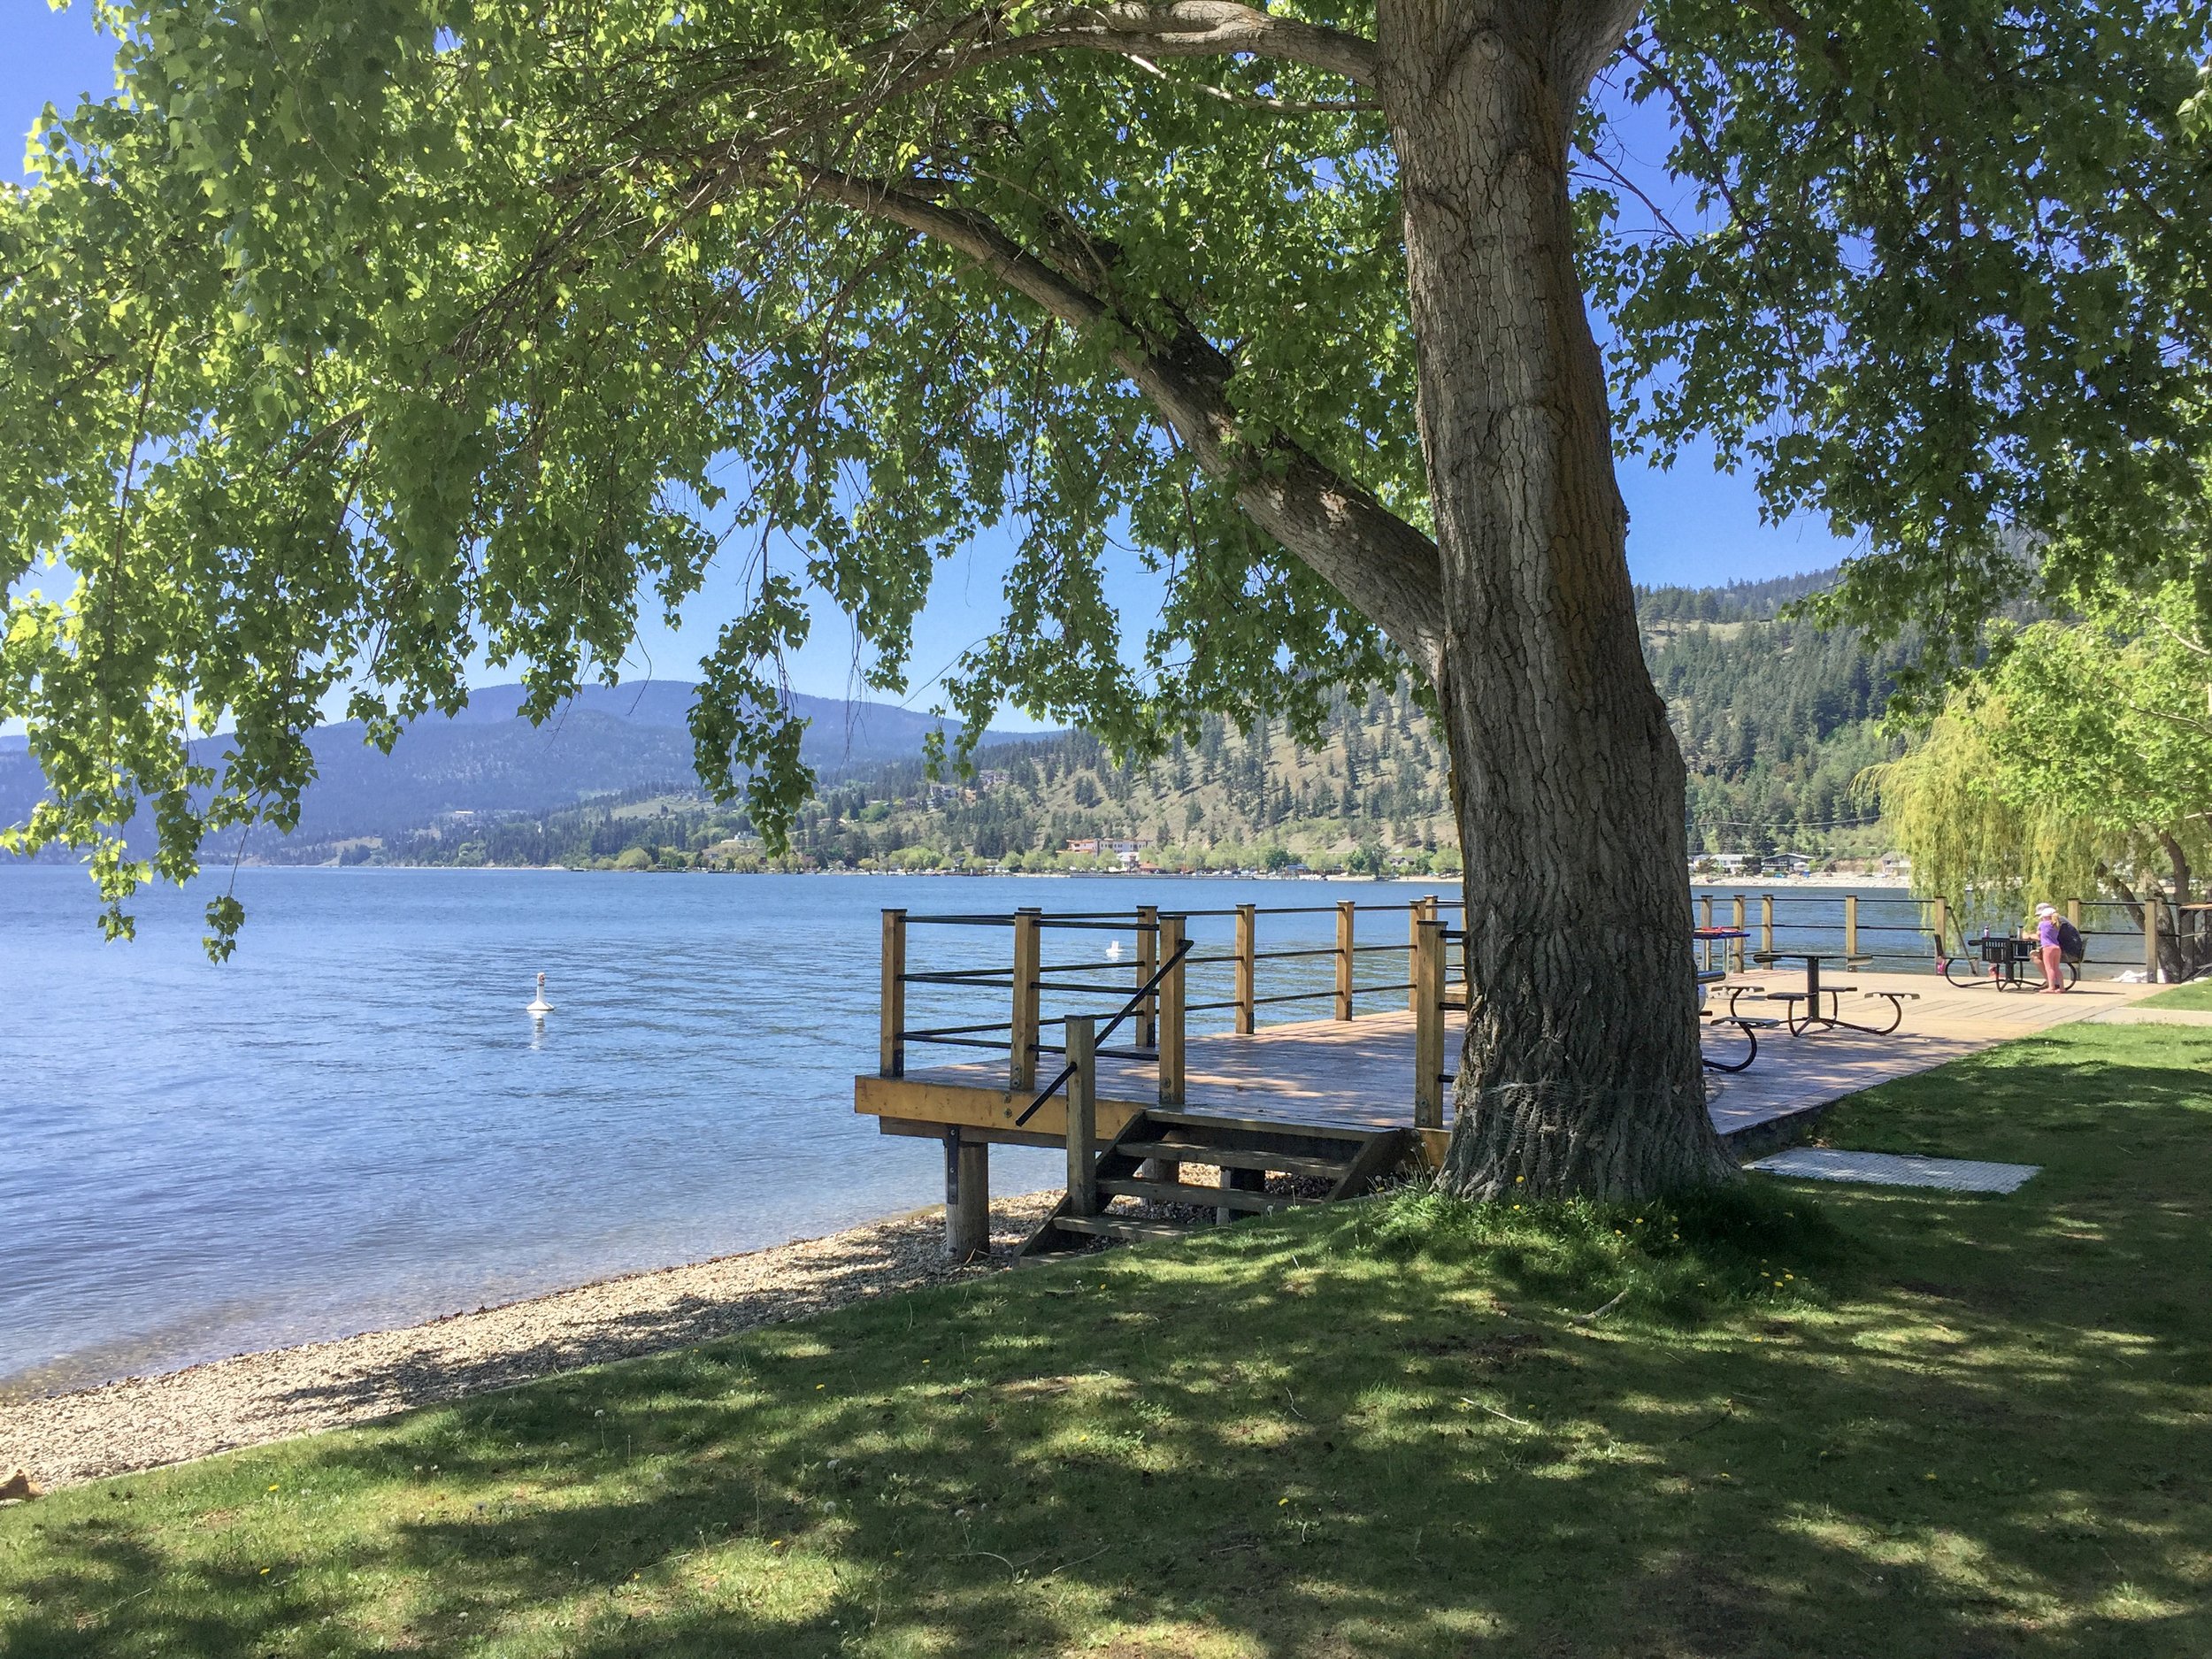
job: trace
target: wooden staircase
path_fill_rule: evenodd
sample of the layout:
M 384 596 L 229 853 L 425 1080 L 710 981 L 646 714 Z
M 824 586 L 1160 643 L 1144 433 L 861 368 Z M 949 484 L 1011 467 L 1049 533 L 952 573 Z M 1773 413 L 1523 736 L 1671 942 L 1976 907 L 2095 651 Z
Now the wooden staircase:
M 1089 1168 L 1087 1191 L 1071 1190 L 1018 1254 L 1025 1259 L 1088 1248 L 1099 1240 L 1133 1241 L 1176 1238 L 1200 1228 L 1303 1204 L 1332 1202 L 1363 1194 L 1402 1163 L 1409 1149 L 1410 1132 L 1402 1129 L 1362 1130 L 1227 1118 L 1155 1109 L 1133 1118 L 1118 1137 L 1102 1147 Z M 1265 1190 L 1270 1173 L 1327 1187 L 1303 1196 Z M 1212 1165 L 1223 1172 L 1220 1186 L 1186 1185 L 1179 1177 L 1186 1164 Z M 1117 1200 L 1186 1207 L 1183 1217 L 1136 1214 Z

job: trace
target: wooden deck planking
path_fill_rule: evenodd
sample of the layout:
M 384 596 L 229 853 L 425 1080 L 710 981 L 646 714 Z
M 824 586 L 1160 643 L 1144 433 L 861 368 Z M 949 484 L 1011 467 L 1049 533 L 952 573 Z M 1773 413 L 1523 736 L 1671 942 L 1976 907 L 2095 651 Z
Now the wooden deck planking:
M 2162 987 L 2088 980 L 2064 996 L 1956 987 L 1926 974 L 1855 973 L 1845 981 L 1861 990 L 1912 993 L 1901 1032 L 1883 1038 L 1849 1031 L 1763 1032 L 1757 1064 L 1744 1074 L 1709 1076 L 1709 1109 L 1724 1135 L 1757 1130 L 1884 1081 L 1916 1073 L 2005 1041 L 2124 1007 Z M 1414 1015 L 1401 1010 L 1341 1021 L 1324 1019 L 1263 1026 L 1252 1034 L 1217 1033 L 1187 1039 L 1185 1112 L 1265 1122 L 1350 1128 L 1405 1127 L 1412 1124 Z M 1009 1092 L 1004 1061 L 911 1068 L 903 1079 L 856 1078 L 856 1110 L 886 1118 L 1006 1132 L 1034 1091 Z M 1156 1078 L 1151 1063 L 1104 1057 L 1098 1062 L 1098 1133 L 1107 1137 L 1156 1099 Z M 1065 1133 L 1061 1100 L 1056 1096 L 1027 1125 L 1027 1133 L 1058 1139 Z M 1732 979 L 1781 990 L 1802 984 L 1800 975 L 1771 970 Z M 1844 1012 L 1873 1021 L 1886 1018 L 1887 1003 L 1846 994 Z M 1446 1038 L 1447 1069 L 1455 1068 L 1465 1016 L 1453 1014 Z M 1730 1051 L 1734 1038 L 1715 1031 L 1708 1035 L 1716 1056 Z M 1744 1013 L 1778 1012 L 1780 1005 L 1746 1002 Z M 1056 1056 L 1041 1058 L 1041 1079 L 1059 1069 Z M 1432 1148 L 1440 1150 L 1441 1132 L 1431 1132 Z

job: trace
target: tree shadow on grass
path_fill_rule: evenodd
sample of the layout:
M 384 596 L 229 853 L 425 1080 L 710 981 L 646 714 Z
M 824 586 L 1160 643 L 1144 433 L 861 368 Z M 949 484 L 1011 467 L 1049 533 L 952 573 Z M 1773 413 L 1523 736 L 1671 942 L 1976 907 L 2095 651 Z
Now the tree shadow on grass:
M 2212 1302 L 2201 1242 L 2212 1186 L 2207 1090 L 2175 1065 L 2116 1066 L 2066 1044 L 1964 1079 L 1979 1103 L 1965 1110 L 1937 1075 L 1877 1091 L 1838 1120 L 1854 1137 L 1938 1133 L 1954 1152 L 2043 1164 L 2046 1173 L 2011 1198 L 1789 1186 L 1778 1203 L 1823 1212 L 1848 1248 L 1824 1257 L 1804 1233 L 1732 1233 L 1733 1256 L 1708 1242 L 1676 1265 L 1733 1276 L 1701 1309 L 1643 1295 L 1584 1323 L 1632 1264 L 1664 1260 L 1594 1217 L 1536 1219 L 1433 1248 L 1385 1249 L 1380 1206 L 1289 1217 L 1156 1251 L 1121 1253 L 920 1294 L 337 1434 L 63 1495 L 0 1522 L 0 1628 L 14 1655 L 453 1652 L 580 1655 L 1113 1654 L 2178 1654 L 2206 1649 L 2208 1383 L 2202 1333 L 2174 1313 Z M 2143 1264 L 2193 1236 L 2149 1290 Z M 2069 1126 L 2084 1111 L 2105 1118 L 2101 1140 Z

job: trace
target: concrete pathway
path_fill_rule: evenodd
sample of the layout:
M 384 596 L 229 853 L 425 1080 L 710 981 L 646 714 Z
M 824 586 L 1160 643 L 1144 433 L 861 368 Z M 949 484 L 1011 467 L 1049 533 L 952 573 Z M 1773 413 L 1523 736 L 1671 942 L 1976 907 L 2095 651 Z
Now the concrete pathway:
M 2105 1010 L 2091 1017 L 2091 1022 L 2099 1024 L 2160 1025 L 2202 1027 L 2212 1026 L 2212 1010 L 2203 1010 L 2141 1007 L 2124 1007 Z M 2160 986 L 2154 989 L 2171 988 Z
M 1878 1024 L 1888 1018 L 1888 1003 L 1866 995 L 1878 991 L 1906 994 L 1904 1021 L 1897 1033 L 1878 1037 L 1851 1031 L 1816 1029 L 1795 1038 L 1781 1028 L 1762 1033 L 1757 1063 L 1746 1073 L 1711 1077 L 1708 1106 L 1718 1131 L 1744 1142 L 1786 1141 L 1815 1113 L 1847 1094 L 2062 1024 L 2093 1018 L 2116 1021 L 2167 1011 L 2131 1009 L 2130 1003 L 2171 987 L 2087 980 L 2063 995 L 1997 990 L 1987 985 L 1958 987 L 1934 975 L 1869 972 L 1847 976 L 1858 994 L 1843 996 L 1844 1016 Z M 1801 973 L 1763 972 L 1732 977 L 1730 982 L 1782 991 L 1802 986 Z M 1732 1033 L 1713 1030 L 1707 1040 L 1717 1058 L 1736 1051 Z M 1745 1000 L 1739 1009 L 1748 1015 L 1782 1008 Z M 2177 1023 L 2212 1023 L 2212 1017 L 2193 1017 Z
M 1912 1155 L 1898 1155 L 1801 1147 L 1757 1160 L 1746 1167 L 1786 1178 L 2002 1194 L 2014 1192 L 2039 1171 L 2041 1166 L 1955 1159 Z

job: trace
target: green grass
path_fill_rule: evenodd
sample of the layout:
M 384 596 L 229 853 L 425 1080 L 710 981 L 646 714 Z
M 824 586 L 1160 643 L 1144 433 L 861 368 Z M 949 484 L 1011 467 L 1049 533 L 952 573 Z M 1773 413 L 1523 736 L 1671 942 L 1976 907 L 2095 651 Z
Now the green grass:
M 2139 1006 L 2191 1010 L 2212 1010 L 2212 978 L 2190 983 L 2145 999 Z
M 1868 1094 L 1832 1120 L 1837 1143 L 2038 1163 L 2047 1172 L 2007 1199 L 1761 1183 L 1741 1196 L 1617 1212 L 1581 1206 L 1476 1211 L 1419 1197 L 1350 1207 L 898 1298 L 696 1350 L 572 1375 L 461 1406 L 67 1492 L 0 1513 L 0 1650 L 9 1655 L 2180 1655 L 2212 1652 L 2212 1031 L 2077 1025 Z M 1629 1298 L 1594 1326 L 1572 1322 L 1626 1286 Z

